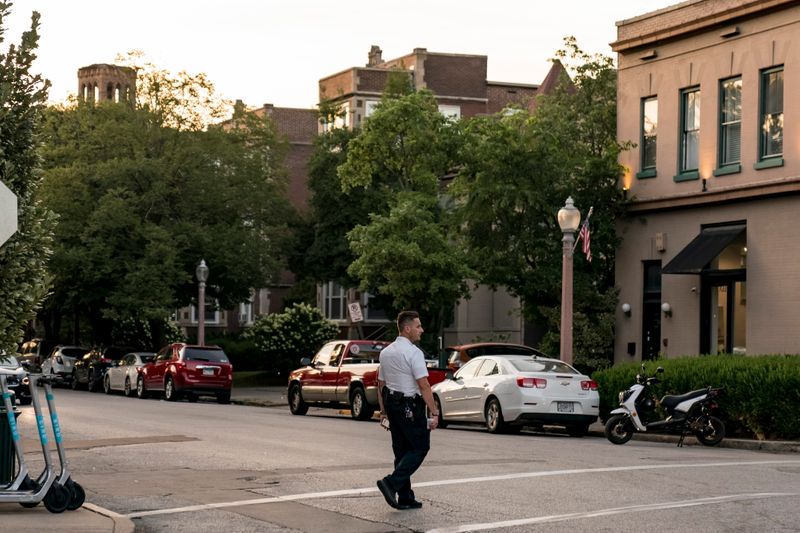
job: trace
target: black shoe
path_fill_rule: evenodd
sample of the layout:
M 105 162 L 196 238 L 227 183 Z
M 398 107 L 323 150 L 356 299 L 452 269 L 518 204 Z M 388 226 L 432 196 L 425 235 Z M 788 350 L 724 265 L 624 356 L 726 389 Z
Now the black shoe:
M 395 493 L 388 481 L 384 478 L 377 481 L 377 486 L 379 490 L 384 497 L 387 503 L 392 507 L 396 509 L 400 508 L 397 501 Z
M 419 509 L 423 506 L 422 502 L 415 500 L 399 500 L 397 508 L 402 510 L 413 509 Z

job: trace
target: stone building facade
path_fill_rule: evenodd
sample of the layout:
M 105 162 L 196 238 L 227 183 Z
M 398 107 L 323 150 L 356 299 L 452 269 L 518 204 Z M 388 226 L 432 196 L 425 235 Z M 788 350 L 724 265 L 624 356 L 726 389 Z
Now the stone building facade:
M 763 354 L 800 352 L 800 285 L 795 274 L 800 263 L 800 248 L 794 244 L 794 222 L 800 203 L 800 144 L 798 138 L 800 110 L 791 96 L 800 85 L 800 50 L 795 44 L 800 31 L 800 3 L 786 0 L 692 0 L 618 23 L 618 40 L 611 45 L 618 54 L 618 140 L 636 142 L 638 146 L 620 156 L 626 172 L 622 185 L 631 201 L 629 216 L 617 224 L 623 243 L 617 255 L 616 278 L 620 289 L 615 362 L 719 353 Z
M 106 101 L 135 103 L 136 99 L 136 72 L 133 68 L 109 64 L 95 64 L 83 67 L 78 70 L 78 100 L 86 102 L 102 102 Z

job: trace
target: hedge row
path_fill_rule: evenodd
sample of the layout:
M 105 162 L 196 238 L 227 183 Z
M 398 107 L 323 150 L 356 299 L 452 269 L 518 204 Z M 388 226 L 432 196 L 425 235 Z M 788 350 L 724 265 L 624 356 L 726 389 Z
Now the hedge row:
M 725 421 L 728 436 L 753 437 L 759 439 L 791 440 L 800 439 L 800 356 L 771 355 L 767 356 L 745 356 L 720 355 L 651 361 L 645 364 L 647 376 L 653 375 L 659 365 L 666 371 L 661 375 L 662 383 L 652 388 L 655 395 L 659 400 L 664 394 L 682 394 L 709 386 L 727 388 L 718 403 L 720 407 L 719 415 Z M 610 411 L 618 406 L 618 393 L 629 388 L 634 382 L 636 373 L 641 372 L 640 363 L 619 365 L 594 372 L 591 377 L 598 382 L 600 394 L 600 418 L 606 420 Z

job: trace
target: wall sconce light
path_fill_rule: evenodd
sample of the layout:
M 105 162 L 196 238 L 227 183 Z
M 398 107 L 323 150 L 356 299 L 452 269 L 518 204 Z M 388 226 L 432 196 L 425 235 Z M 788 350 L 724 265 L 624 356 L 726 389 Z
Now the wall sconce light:
M 708 188 L 707 187 L 707 178 L 702 178 L 702 192 L 707 192 Z
M 740 256 L 740 265 L 741 269 L 746 267 L 746 263 L 747 253 L 748 251 L 746 246 L 744 246 L 741 251 Z
M 631 314 L 631 307 L 629 303 L 624 303 L 620 306 L 622 311 L 625 316 L 630 316 Z
M 672 315 L 672 310 L 671 306 L 668 302 L 664 302 L 661 306 L 661 309 L 663 313 L 666 317 L 671 317 Z

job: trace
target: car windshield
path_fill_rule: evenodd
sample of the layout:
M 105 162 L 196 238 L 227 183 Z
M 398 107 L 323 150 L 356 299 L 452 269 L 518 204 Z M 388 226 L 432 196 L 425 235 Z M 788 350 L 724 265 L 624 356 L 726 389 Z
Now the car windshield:
M 194 348 L 186 348 L 184 354 L 184 360 L 210 362 L 229 363 L 228 359 L 224 352 L 220 349 Z
M 346 355 L 343 364 L 357 364 L 378 363 L 379 361 L 380 350 L 382 350 L 385 346 L 376 346 L 352 345 L 351 348 L 350 353 Z M 358 348 L 354 351 L 352 346 L 358 346 Z
M 548 372 L 566 374 L 579 374 L 576 370 L 561 361 L 553 360 L 545 360 L 521 358 L 510 359 L 511 364 L 521 372 Z
M 147 363 L 153 361 L 155 358 L 155 354 L 151 354 L 153 355 L 140 355 L 140 358 L 143 363 Z
M 61 355 L 69 357 L 77 358 L 82 356 L 88 352 L 88 350 L 80 348 L 64 348 L 60 350 Z
M 17 360 L 14 356 L 5 356 L 2 354 L 0 354 L 0 366 L 10 368 L 16 368 L 20 366 Z

